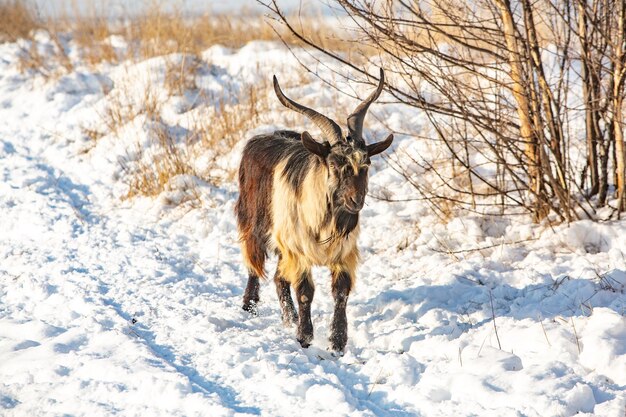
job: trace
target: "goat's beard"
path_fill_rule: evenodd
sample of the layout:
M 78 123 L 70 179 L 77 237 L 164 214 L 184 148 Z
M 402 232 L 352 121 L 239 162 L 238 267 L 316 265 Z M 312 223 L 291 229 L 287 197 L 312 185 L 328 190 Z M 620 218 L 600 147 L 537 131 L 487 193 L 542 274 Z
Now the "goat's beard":
M 332 242 L 335 242 L 339 239 L 345 238 L 358 226 L 359 214 L 348 211 L 342 208 L 331 209 L 329 204 L 329 209 L 326 215 L 334 224 L 334 229 L 329 237 L 323 240 L 318 240 L 318 243 L 323 244 L 328 244 Z
M 337 236 L 345 237 L 356 228 L 359 218 L 359 213 L 352 213 L 340 207 L 335 210 L 334 216 L 335 228 Z

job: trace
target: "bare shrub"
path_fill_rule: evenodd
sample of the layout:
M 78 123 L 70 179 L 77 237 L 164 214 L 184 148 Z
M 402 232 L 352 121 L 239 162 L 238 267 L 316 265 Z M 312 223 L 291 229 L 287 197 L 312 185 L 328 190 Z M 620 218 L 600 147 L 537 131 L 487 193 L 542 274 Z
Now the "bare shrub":
M 585 3 L 562 0 L 529 1 L 483 0 L 468 3 L 451 0 L 413 2 L 338 0 L 333 2 L 345 11 L 363 42 L 380 52 L 376 59 L 357 60 L 325 47 L 280 8 L 276 0 L 263 2 L 283 26 L 303 43 L 344 65 L 349 79 L 359 74 L 364 82 L 376 83 L 373 67 L 382 65 L 390 76 L 388 91 L 393 100 L 414 108 L 425 116 L 426 124 L 432 129 L 429 140 L 437 141 L 447 154 L 448 165 L 441 167 L 436 161 L 410 157 L 398 162 L 398 169 L 417 184 L 412 167 L 417 160 L 435 183 L 431 191 L 416 186 L 421 198 L 428 198 L 435 206 L 440 201 L 453 199 L 459 208 L 490 214 L 530 214 L 535 221 L 570 221 L 584 217 L 599 219 L 596 209 L 605 206 L 612 167 L 617 214 L 626 208 L 626 161 L 623 131 L 626 66 L 626 0 L 595 0 Z M 586 120 L 585 132 L 581 132 L 580 120 Z M 587 143 L 586 165 L 583 149 Z

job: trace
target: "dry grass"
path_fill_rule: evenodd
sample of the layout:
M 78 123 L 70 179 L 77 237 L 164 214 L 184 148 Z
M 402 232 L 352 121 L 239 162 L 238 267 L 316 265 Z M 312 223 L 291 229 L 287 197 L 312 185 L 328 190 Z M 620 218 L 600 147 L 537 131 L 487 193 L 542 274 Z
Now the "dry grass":
M 145 156 L 146 150 L 137 144 L 137 154 L 141 157 L 132 163 L 128 161 L 122 161 L 122 167 L 125 171 L 128 182 L 129 188 L 125 198 L 131 198 L 139 195 L 148 196 L 157 196 L 167 189 L 174 178 L 181 175 L 198 176 L 198 174 L 189 162 L 193 158 L 186 152 L 191 149 L 186 146 L 179 146 L 176 137 L 168 126 L 162 122 L 155 122 L 150 128 L 148 133 L 153 144 L 150 148 L 150 154 Z M 192 194 L 197 196 L 195 188 L 191 186 Z
M 180 60 L 168 59 L 166 63 L 166 70 L 164 82 L 165 87 L 171 95 L 183 95 L 186 91 L 195 90 L 198 88 L 196 84 L 196 75 L 203 63 L 202 59 L 198 55 L 192 54 L 184 54 Z
M 18 39 L 30 37 L 33 31 L 39 28 L 40 24 L 36 19 L 34 10 L 23 2 L 18 0 L 0 0 L 0 42 L 12 42 Z
M 262 117 L 269 108 L 268 85 L 250 85 L 239 93 L 237 100 L 234 104 L 227 104 L 224 99 L 217 108 L 213 109 L 213 113 L 193 122 L 195 136 L 201 149 L 211 149 L 215 158 L 230 151 L 236 143 L 243 139 L 247 131 L 263 122 Z M 225 175 L 230 178 L 235 173 L 229 172 Z
M 145 115 L 147 120 L 159 120 L 162 103 L 159 99 L 155 88 L 146 88 L 141 98 L 133 97 L 131 93 L 132 89 L 132 80 L 128 79 L 125 83 L 121 83 L 114 91 L 107 95 L 107 102 L 103 112 L 99 115 L 108 133 L 119 134 L 121 129 L 140 115 Z M 93 136 L 102 136 L 95 133 Z
M 148 144 L 143 146 L 139 144 L 121 162 L 128 191 L 123 198 L 132 198 L 138 196 L 157 196 L 165 191 L 180 190 L 179 176 L 195 177 L 214 184 L 234 178 L 235 171 L 220 164 L 220 159 L 227 155 L 249 130 L 262 123 L 269 106 L 268 85 L 250 85 L 236 93 L 229 88 L 216 107 L 207 103 L 214 102 L 215 97 L 203 97 L 198 100 L 202 103 L 193 110 L 185 113 L 175 125 L 168 124 L 162 117 L 163 104 L 171 97 L 163 95 L 159 96 L 153 88 L 147 88 L 141 97 L 131 95 L 133 86 L 122 83 L 108 94 L 106 105 L 100 115 L 103 131 L 97 128 L 83 128 L 83 134 L 96 141 L 106 134 L 121 138 L 128 135 L 127 126 L 140 116 L 148 139 Z M 183 198 L 175 202 L 190 201 L 198 204 L 200 195 L 193 182 L 185 180 Z M 174 78 L 169 89 L 177 90 L 197 87 L 181 80 L 187 77 L 177 78 L 167 70 L 165 79 Z M 193 63 L 188 71 L 194 71 L 198 63 Z M 196 167 L 201 159 L 202 170 Z M 183 66 L 173 66 L 182 72 Z
M 199 54 L 204 50 L 218 43 L 227 47 L 238 48 L 252 41 L 258 40 L 265 41 L 273 41 L 280 40 L 290 45 L 301 45 L 300 41 L 290 33 L 277 25 L 272 26 L 260 15 L 240 15 L 235 17 L 227 15 L 212 15 L 206 14 L 193 17 L 184 17 L 181 11 L 165 12 L 158 8 L 142 16 L 131 22 L 124 34 L 125 38 L 135 41 L 134 46 L 134 56 L 144 58 L 177 52 Z M 336 37 L 335 29 L 321 21 L 319 17 L 299 17 L 300 24 L 308 28 L 314 40 L 332 50 L 348 51 L 354 49 L 355 44 Z
M 125 60 L 141 61 L 152 57 L 166 55 L 177 52 L 197 55 L 213 45 L 219 44 L 229 47 L 238 48 L 253 40 L 275 41 L 280 40 L 290 45 L 299 45 L 300 41 L 278 25 L 270 25 L 261 14 L 244 14 L 236 16 L 206 14 L 187 17 L 180 10 L 166 11 L 157 3 L 143 14 L 121 21 L 109 19 L 103 10 L 99 10 L 92 4 L 87 11 L 78 12 L 77 3 L 71 3 L 76 10 L 63 11 L 55 19 L 39 20 L 32 9 L 19 0 L 0 0 L 0 41 L 14 41 L 18 39 L 31 39 L 34 29 L 45 30 L 53 40 L 66 36 L 78 45 L 81 64 L 96 65 L 102 62 L 114 63 Z M 349 53 L 356 49 L 356 43 L 342 39 L 337 34 L 335 28 L 324 22 L 317 16 L 297 18 L 299 26 L 306 28 L 312 39 L 328 48 Z M 35 50 L 29 50 L 29 63 L 23 66 L 25 70 L 34 68 L 43 61 Z M 117 51 L 112 42 L 114 36 L 126 42 L 127 47 Z M 61 67 L 68 67 L 65 62 Z
M 42 46 L 37 40 L 31 39 L 26 41 L 26 46 L 21 47 L 18 63 L 18 68 L 22 73 L 29 72 L 37 73 L 47 78 L 55 78 L 68 73 L 74 69 L 74 64 L 70 58 L 59 33 L 49 32 L 49 42 Z
M 141 117 L 141 135 L 146 134 L 147 140 L 143 145 L 138 142 L 121 163 L 128 190 L 125 198 L 159 195 L 165 191 L 181 190 L 180 178 L 199 178 L 212 183 L 233 179 L 234 170 L 223 163 L 223 159 L 250 129 L 263 123 L 263 118 L 270 106 L 268 96 L 272 86 L 266 84 L 224 89 L 224 98 L 206 97 L 196 83 L 197 73 L 208 64 L 202 60 L 202 52 L 216 44 L 237 48 L 253 40 L 282 41 L 292 45 L 300 44 L 297 39 L 285 33 L 277 34 L 261 15 L 218 16 L 210 15 L 187 17 L 177 10 L 166 12 L 160 7 L 151 7 L 147 13 L 122 21 L 114 21 L 94 8 L 86 14 L 73 11 L 53 20 L 37 21 L 34 12 L 18 0 L 0 0 L 0 40 L 14 41 L 19 39 L 22 50 L 19 63 L 21 71 L 40 74 L 46 78 L 54 78 L 70 72 L 79 67 L 96 68 L 103 64 L 125 65 L 160 56 L 165 56 L 165 73 L 158 85 L 150 83 L 140 94 L 131 76 L 110 86 L 102 86 L 107 102 L 99 111 L 99 121 L 93 125 L 83 127 L 83 134 L 95 143 L 105 136 L 126 138 L 132 123 Z M 350 51 L 354 44 L 339 39 L 331 28 L 315 17 L 298 18 L 300 23 L 308 27 L 313 37 L 331 49 Z M 163 107 L 172 96 L 182 97 L 197 95 L 198 100 L 182 110 L 178 120 L 164 120 Z M 191 199 L 199 199 L 192 180 L 184 194 Z
M 90 65 L 95 65 L 101 62 L 109 62 L 113 63 L 117 62 L 119 58 L 111 42 L 112 33 L 109 22 L 105 19 L 101 17 L 90 17 L 92 18 L 74 19 L 71 25 L 65 27 L 70 27 L 73 40 L 79 45 L 83 60 Z

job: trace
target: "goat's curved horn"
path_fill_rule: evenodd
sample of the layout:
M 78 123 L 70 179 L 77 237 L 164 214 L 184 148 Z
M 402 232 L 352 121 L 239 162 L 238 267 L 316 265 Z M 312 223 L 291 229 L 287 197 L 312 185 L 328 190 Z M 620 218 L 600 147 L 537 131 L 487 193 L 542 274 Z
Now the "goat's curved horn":
M 341 129 L 334 121 L 310 108 L 303 106 L 288 98 L 284 95 L 280 87 L 276 76 L 274 75 L 273 80 L 273 84 L 275 92 L 280 102 L 286 107 L 304 115 L 310 119 L 323 133 L 330 144 L 333 144 L 343 140 Z
M 381 67 L 379 82 L 377 89 L 354 110 L 352 114 L 348 117 L 347 122 L 349 133 L 352 139 L 357 140 L 362 140 L 362 136 L 363 122 L 369 106 L 379 97 L 383 89 L 384 83 L 384 72 Z

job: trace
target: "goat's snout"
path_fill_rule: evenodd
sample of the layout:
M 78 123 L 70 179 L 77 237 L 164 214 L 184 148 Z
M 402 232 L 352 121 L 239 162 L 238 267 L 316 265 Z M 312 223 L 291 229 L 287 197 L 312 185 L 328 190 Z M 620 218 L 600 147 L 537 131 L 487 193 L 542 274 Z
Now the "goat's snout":
M 352 193 L 348 195 L 347 194 L 345 204 L 346 202 L 346 208 L 350 211 L 355 213 L 361 210 L 364 204 L 365 196 L 358 193 Z

